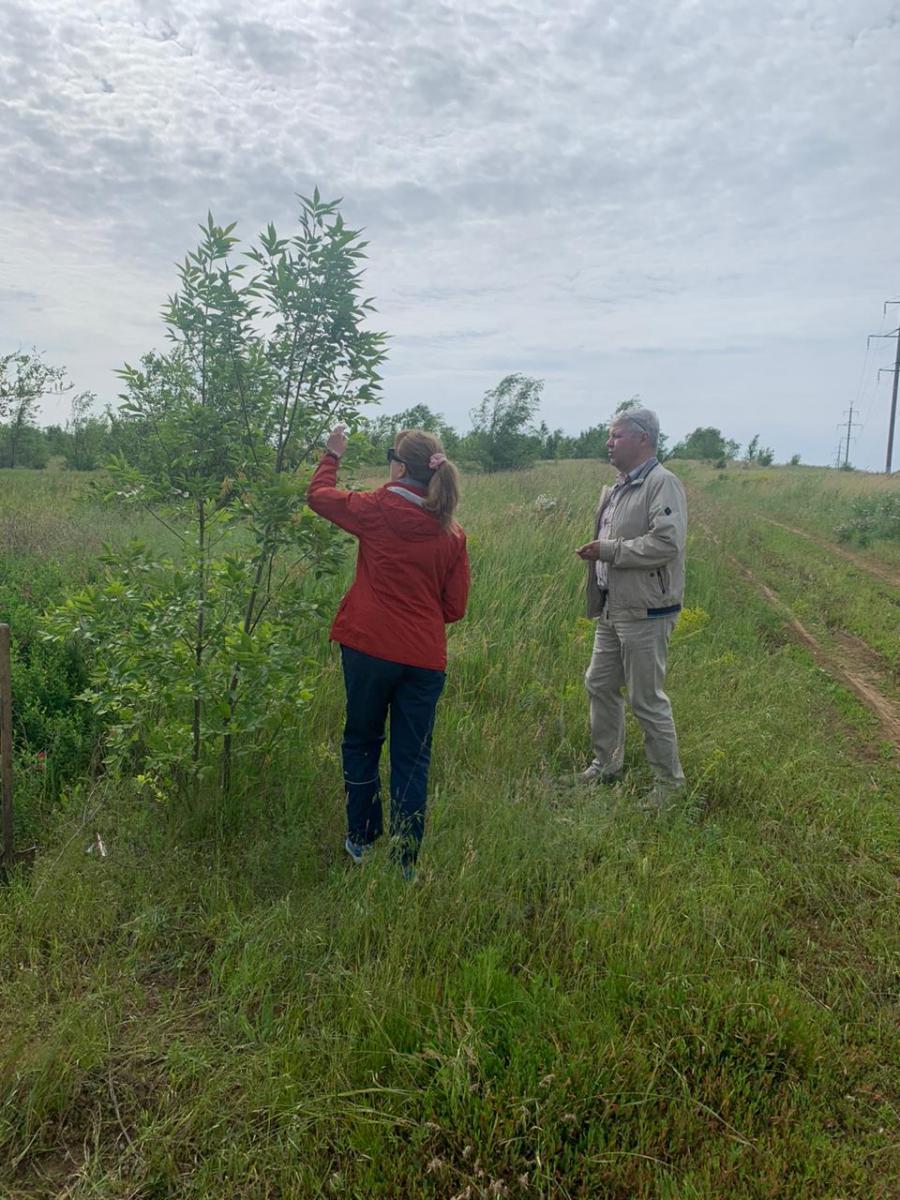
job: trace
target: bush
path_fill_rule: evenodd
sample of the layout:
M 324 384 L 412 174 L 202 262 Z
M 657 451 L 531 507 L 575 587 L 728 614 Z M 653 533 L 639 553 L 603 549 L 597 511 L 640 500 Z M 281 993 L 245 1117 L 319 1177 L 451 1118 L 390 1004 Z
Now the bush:
M 77 699 L 88 684 L 88 670 L 81 650 L 71 641 L 53 644 L 44 638 L 43 610 L 60 599 L 68 583 L 60 566 L 44 564 L 30 558 L 6 558 L 0 590 L 0 621 L 10 625 L 12 637 L 13 732 L 15 753 L 17 810 L 28 813 L 39 799 L 56 799 L 63 784 L 81 774 L 88 767 L 97 735 L 97 723 L 88 706 Z
M 900 541 L 900 492 L 895 495 L 867 497 L 859 497 L 852 503 L 850 519 L 836 528 L 835 533 L 839 540 L 844 542 L 853 541 L 862 546 L 868 545 L 870 541 L 877 539 Z

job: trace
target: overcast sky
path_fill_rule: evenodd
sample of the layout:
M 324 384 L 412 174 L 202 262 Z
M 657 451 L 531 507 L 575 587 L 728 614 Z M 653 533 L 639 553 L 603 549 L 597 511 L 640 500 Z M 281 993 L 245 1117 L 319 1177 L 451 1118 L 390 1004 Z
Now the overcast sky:
M 876 342 L 866 358 L 866 334 L 896 328 L 900 307 L 882 321 L 882 301 L 900 295 L 900 0 L 739 0 L 593 2 L 589 0 L 311 0 L 289 3 L 109 0 L 0 0 L 0 352 L 36 344 L 105 402 L 117 396 L 116 368 L 164 342 L 158 313 L 207 208 L 251 239 L 269 219 L 286 232 L 296 215 L 294 195 L 318 185 L 371 240 L 367 287 L 392 338 L 383 407 L 394 412 L 422 400 L 463 430 L 482 392 L 513 370 L 545 379 L 543 418 L 573 433 L 602 419 L 634 392 L 658 412 L 671 439 L 708 423 L 743 443 L 758 431 L 780 460 L 833 461 L 839 423 L 852 400 L 864 424 L 850 457 L 859 467 L 883 468 L 891 381 L 874 373 L 893 361 L 891 342 Z M 46 404 L 44 420 L 64 418 L 66 406 Z

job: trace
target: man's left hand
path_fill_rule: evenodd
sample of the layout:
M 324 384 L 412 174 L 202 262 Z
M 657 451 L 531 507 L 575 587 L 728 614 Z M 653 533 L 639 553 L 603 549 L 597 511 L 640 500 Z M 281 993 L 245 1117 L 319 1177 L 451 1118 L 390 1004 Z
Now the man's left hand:
M 575 553 L 582 559 L 588 561 L 596 561 L 600 559 L 600 541 L 591 541 L 576 549 Z

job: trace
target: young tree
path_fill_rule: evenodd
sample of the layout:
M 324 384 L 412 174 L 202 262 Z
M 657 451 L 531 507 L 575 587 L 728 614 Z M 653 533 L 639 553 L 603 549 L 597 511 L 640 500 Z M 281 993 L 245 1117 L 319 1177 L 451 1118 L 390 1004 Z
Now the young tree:
M 403 429 L 419 428 L 437 434 L 446 424 L 442 415 L 432 411 L 425 403 L 420 403 L 389 418 L 391 425 L 391 431 L 393 435 Z
M 604 423 L 600 423 L 580 432 L 573 440 L 571 456 L 575 458 L 595 458 L 603 460 L 608 460 L 607 445 L 609 434 L 609 427 Z
M 486 392 L 480 405 L 471 412 L 473 428 L 469 437 L 474 453 L 487 471 L 530 465 L 538 456 L 540 441 L 530 426 L 539 408 L 544 381 L 516 373 L 505 376 L 496 387 Z
M 360 417 L 358 424 L 361 430 L 381 456 L 386 448 L 392 443 L 398 432 L 404 429 L 419 428 L 435 434 L 441 438 L 447 448 L 448 441 L 452 443 L 458 440 L 458 436 L 442 415 L 433 411 L 423 402 L 403 411 L 393 414 L 382 414 L 373 418 Z
M 726 442 L 719 429 L 711 427 L 698 427 L 685 439 L 674 446 L 671 453 L 672 458 L 711 460 L 727 459 L 731 457 L 730 450 L 734 443 Z
M 43 434 L 47 450 L 49 455 L 62 457 L 66 455 L 69 449 L 70 437 L 69 433 L 58 424 L 54 423 L 44 427 Z
M 774 459 L 774 452 L 771 447 L 760 447 L 759 443 L 760 439 L 760 435 L 756 434 L 748 444 L 744 460 L 746 465 L 756 462 L 758 465 L 765 466 L 771 465 Z
M 66 427 L 67 442 L 64 453 L 66 467 L 71 470 L 94 470 L 99 467 L 109 451 L 109 419 L 96 416 L 92 411 L 97 398 L 93 392 L 85 391 L 73 397 L 70 418 Z
M 46 395 L 59 393 L 72 386 L 65 384 L 65 368 L 51 366 L 45 362 L 42 353 L 34 348 L 29 352 L 18 351 L 0 357 L 0 420 L 7 421 L 3 433 L 1 466 L 32 465 L 36 454 L 43 450 L 42 461 L 33 465 L 44 465 L 47 450 L 40 444 L 40 438 L 34 436 L 36 429 L 35 418 L 41 399 Z M 31 452 L 23 462 L 23 452 L 27 447 Z
M 556 459 L 567 457 L 566 450 L 566 444 L 567 440 L 562 429 L 558 428 L 551 430 L 544 420 L 537 429 L 537 434 L 540 444 L 540 458 L 545 459 Z
M 0 425 L 0 467 L 13 467 L 43 469 L 49 461 L 49 444 L 41 429 L 31 420 L 12 420 L 8 425 Z
M 99 713 L 114 716 L 114 747 L 124 753 L 137 745 L 151 766 L 185 771 L 196 781 L 210 775 L 217 755 L 223 791 L 229 790 L 237 736 L 248 751 L 261 738 L 276 739 L 287 718 L 309 699 L 311 692 L 300 676 L 303 636 L 313 608 L 303 589 L 306 578 L 337 567 L 339 538 L 305 506 L 306 460 L 334 421 L 354 422 L 377 391 L 385 336 L 364 327 L 373 305 L 360 294 L 365 242 L 317 192 L 300 200 L 299 230 L 283 239 L 271 224 L 245 256 L 251 266 L 235 261 L 234 225 L 222 228 L 209 216 L 199 245 L 179 269 L 179 289 L 163 311 L 171 348 L 121 370 L 125 392 L 114 430 L 119 452 L 112 464 L 115 501 L 141 505 L 167 530 L 168 554 L 138 544 L 107 560 L 107 581 L 70 600 L 59 627 L 80 629 L 96 646 L 96 671 L 90 697 Z

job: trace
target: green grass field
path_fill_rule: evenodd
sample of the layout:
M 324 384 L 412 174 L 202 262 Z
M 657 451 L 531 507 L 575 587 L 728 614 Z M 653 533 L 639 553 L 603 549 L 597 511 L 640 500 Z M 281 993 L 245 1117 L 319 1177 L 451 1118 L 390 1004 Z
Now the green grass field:
M 309 654 L 319 667 L 315 699 L 287 752 L 247 771 L 227 805 L 207 798 L 193 808 L 101 774 L 70 779 L 60 800 L 34 784 L 27 754 L 16 779 L 27 827 L 40 844 L 36 867 L 0 890 L 0 1194 L 3 1200 L 346 1197 L 521 1198 L 893 1198 L 900 1175 L 897 991 L 897 751 L 880 718 L 816 660 L 739 568 L 775 591 L 831 656 L 857 651 L 888 704 L 895 703 L 900 675 L 900 591 L 841 555 L 832 535 L 855 495 L 896 482 L 801 468 L 720 472 L 684 465 L 692 508 L 687 607 L 671 647 L 669 680 L 690 794 L 685 810 L 656 820 L 635 805 L 650 781 L 632 722 L 625 782 L 612 790 L 575 790 L 554 782 L 588 760 L 587 707 L 582 681 L 593 633 L 582 609 L 583 569 L 572 549 L 586 539 L 605 466 L 582 462 L 466 479 L 462 520 L 469 534 L 474 580 L 469 616 L 451 631 L 449 676 L 436 733 L 429 822 L 417 884 L 405 886 L 380 854 L 359 871 L 344 856 L 339 758 L 342 700 L 338 662 L 324 624 L 310 631 Z M 136 532 L 129 519 L 98 506 L 70 476 L 3 473 L 0 553 L 21 582 L 38 563 L 55 568 L 31 608 L 89 575 L 102 544 Z M 895 545 L 877 542 L 857 552 L 877 572 L 900 564 Z M 831 549 L 758 519 L 762 515 L 812 534 Z M 334 607 L 343 581 L 323 585 L 323 606 Z M 99 832 L 109 857 L 84 853 Z

